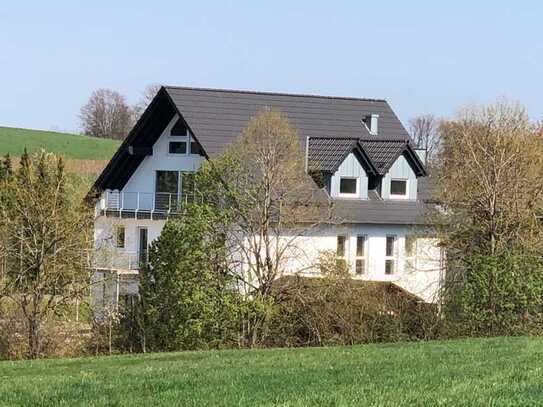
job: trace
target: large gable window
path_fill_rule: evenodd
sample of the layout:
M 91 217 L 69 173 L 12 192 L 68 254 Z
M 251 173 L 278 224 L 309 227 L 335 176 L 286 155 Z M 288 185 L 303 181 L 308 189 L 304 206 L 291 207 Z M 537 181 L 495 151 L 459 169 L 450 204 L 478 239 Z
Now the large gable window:
M 392 198 L 407 198 L 407 180 L 399 179 L 392 179 L 390 183 L 390 194 Z
M 358 178 L 348 177 L 340 177 L 339 194 L 345 196 L 351 196 L 353 197 L 358 196 Z

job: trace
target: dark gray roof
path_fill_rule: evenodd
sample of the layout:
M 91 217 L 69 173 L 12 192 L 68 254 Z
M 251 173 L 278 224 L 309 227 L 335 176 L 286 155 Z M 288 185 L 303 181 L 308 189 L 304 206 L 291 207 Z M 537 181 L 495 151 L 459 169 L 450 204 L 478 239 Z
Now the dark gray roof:
M 420 201 L 404 201 L 378 200 L 334 199 L 335 216 L 342 222 L 347 223 L 378 224 L 395 224 L 402 225 L 425 224 L 429 221 L 424 216 L 428 209 L 427 205 Z
M 249 119 L 266 107 L 276 109 L 285 114 L 291 123 L 298 131 L 302 144 L 309 137 L 366 138 L 371 136 L 362 122 L 363 117 L 371 113 L 379 115 L 379 138 L 393 140 L 405 140 L 410 137 L 403 126 L 386 101 L 377 99 L 369 99 L 305 95 L 214 89 L 166 86 L 165 89 L 178 110 L 182 115 L 208 155 L 212 157 L 218 154 L 238 136 L 246 126 Z
M 364 149 L 370 157 L 380 174 L 385 174 L 388 170 L 402 153 L 405 150 L 408 140 L 369 140 L 368 139 L 360 141 Z
M 334 172 L 343 161 L 348 154 L 352 151 L 358 143 L 358 139 L 346 138 L 312 138 L 309 140 L 308 155 L 308 169 L 318 171 Z

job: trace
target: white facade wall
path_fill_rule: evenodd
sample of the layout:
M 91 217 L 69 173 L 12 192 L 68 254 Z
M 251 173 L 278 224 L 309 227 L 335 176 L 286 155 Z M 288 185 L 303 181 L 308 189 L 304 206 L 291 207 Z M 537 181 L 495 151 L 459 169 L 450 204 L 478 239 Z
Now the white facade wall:
M 356 178 L 357 182 L 358 196 L 351 198 L 352 199 L 368 199 L 368 178 L 362 166 L 359 161 L 353 153 L 350 153 L 345 159 L 336 172 L 331 176 L 331 191 L 330 195 L 333 197 L 340 197 L 340 178 L 345 177 Z
M 300 237 L 294 245 L 297 255 L 292 257 L 286 267 L 289 273 L 295 273 L 303 269 L 303 275 L 319 275 L 318 260 L 321 253 L 336 253 L 338 235 L 347 236 L 346 254 L 345 259 L 354 278 L 358 278 L 363 280 L 393 282 L 408 291 L 418 296 L 427 302 L 434 302 L 438 300 L 440 282 L 442 277 L 442 265 L 441 250 L 438 246 L 437 239 L 424 235 L 424 230 L 415 228 L 411 226 L 393 225 L 372 225 L 350 224 L 337 226 L 323 227 L 306 236 Z M 365 249 L 365 272 L 361 275 L 355 274 L 356 245 L 358 235 L 366 236 Z M 393 274 L 385 274 L 386 240 L 387 236 L 396 236 L 395 253 L 394 252 L 395 265 Z M 405 248 L 405 236 L 416 236 L 415 248 L 413 257 L 407 258 Z M 412 266 L 408 267 L 408 260 Z
M 191 155 L 169 154 L 169 142 L 183 139 L 183 138 L 170 136 L 171 129 L 179 118 L 177 115 L 171 121 L 153 147 L 153 155 L 145 157 L 142 162 L 131 177 L 121 192 L 126 192 L 155 193 L 156 171 L 196 171 L 199 167 L 204 157 L 197 155 Z

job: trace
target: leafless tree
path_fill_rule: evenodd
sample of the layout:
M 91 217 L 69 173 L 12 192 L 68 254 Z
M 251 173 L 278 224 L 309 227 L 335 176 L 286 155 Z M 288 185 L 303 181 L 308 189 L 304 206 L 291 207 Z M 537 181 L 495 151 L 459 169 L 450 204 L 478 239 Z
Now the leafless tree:
M 134 124 L 134 111 L 127 103 L 125 97 L 119 93 L 115 91 L 107 89 L 98 89 L 92 93 L 87 103 L 81 108 L 79 117 L 81 122 L 81 127 L 84 133 L 94 137 L 105 138 L 124 139 Z
M 428 114 L 415 117 L 409 121 L 409 127 L 411 136 L 417 148 L 425 149 L 427 152 L 427 162 L 431 163 L 438 152 L 440 144 L 439 125 L 439 121 L 432 114 Z
M 443 122 L 440 130 L 443 137 L 443 145 L 438 168 L 439 199 L 443 204 L 447 216 L 445 244 L 462 254 L 472 252 L 494 255 L 509 247 L 520 245 L 524 247 L 541 244 L 541 228 L 537 219 L 543 208 L 543 141 L 538 135 L 538 129 L 529 119 L 525 109 L 517 104 L 503 100 L 486 107 L 465 109 L 453 120 Z
M 134 113 L 136 120 L 139 118 L 156 95 L 161 88 L 161 84 L 149 84 L 144 90 L 141 94 L 141 99 L 133 106 Z
M 234 274 L 248 293 L 266 304 L 270 299 L 274 281 L 289 271 L 298 271 L 299 260 L 312 257 L 305 252 L 306 246 L 301 242 L 317 228 L 322 226 L 332 218 L 330 202 L 305 171 L 304 159 L 297 132 L 280 112 L 266 110 L 252 118 L 238 140 L 229 147 L 223 155 L 204 164 L 197 181 L 207 185 L 207 196 L 221 197 L 219 204 L 225 209 L 231 220 L 228 236 L 229 256 L 237 262 Z M 265 324 L 265 320 L 251 321 L 250 336 L 254 345 Z M 308 263 L 300 268 L 316 266 Z

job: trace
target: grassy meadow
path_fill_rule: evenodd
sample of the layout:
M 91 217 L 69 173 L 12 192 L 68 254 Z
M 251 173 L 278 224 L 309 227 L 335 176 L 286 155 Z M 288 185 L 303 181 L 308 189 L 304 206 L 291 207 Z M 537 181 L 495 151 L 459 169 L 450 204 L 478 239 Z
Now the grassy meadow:
M 68 158 L 83 160 L 109 160 L 120 144 L 120 140 L 101 139 L 80 135 L 47 131 L 4 127 L 0 127 L 0 155 L 8 153 L 13 156 L 20 156 L 26 146 L 29 152 L 37 151 L 41 149 L 58 154 L 60 154 Z
M 476 339 L 437 342 L 370 345 L 349 347 L 187 352 L 90 358 L 8 362 L 0 362 L 0 406 L 99 406 L 104 405 L 127 406 L 169 406 L 173 405 L 204 406 L 218 405 L 227 406 L 306 406 L 313 405 L 336 406 L 426 406 L 434 405 L 491 406 L 537 406 L 543 399 L 543 338 L 514 338 Z
M 4 127 L 0 127 L 0 156 L 10 153 L 16 166 L 18 159 L 26 147 L 29 154 L 43 149 L 46 151 L 61 155 L 65 158 L 67 172 L 79 174 L 93 180 L 101 172 L 120 144 L 120 140 L 101 139 L 80 135 L 47 131 Z

